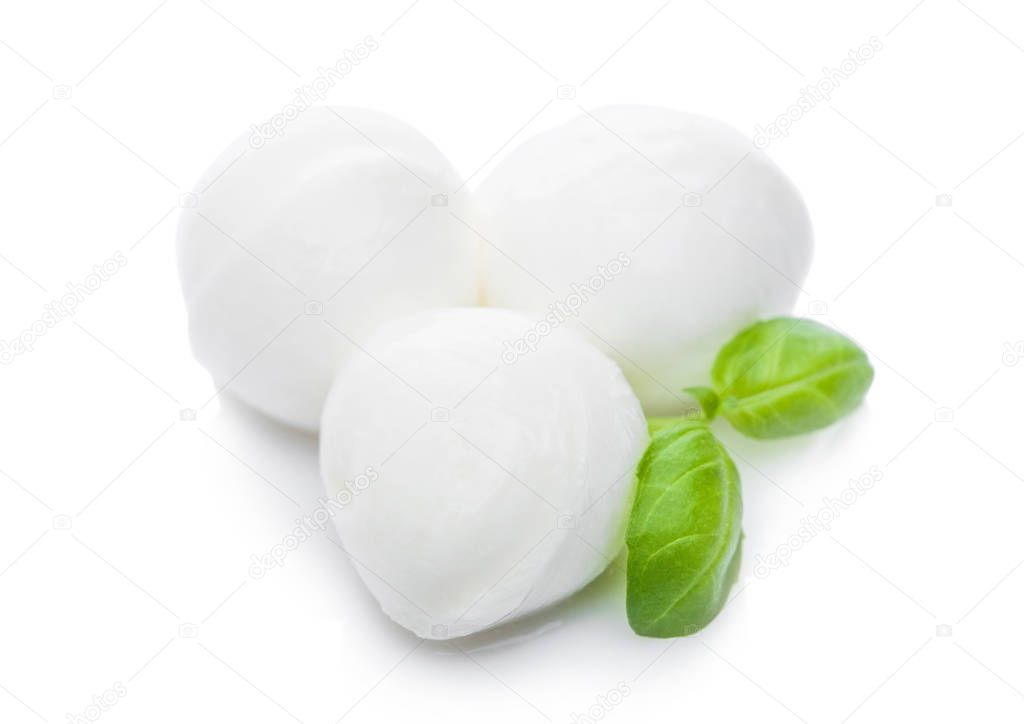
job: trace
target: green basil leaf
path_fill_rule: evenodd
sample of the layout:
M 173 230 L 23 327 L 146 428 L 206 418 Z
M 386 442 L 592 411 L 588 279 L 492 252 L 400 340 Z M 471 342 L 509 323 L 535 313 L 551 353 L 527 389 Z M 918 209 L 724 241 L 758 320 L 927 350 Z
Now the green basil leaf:
M 703 421 L 682 420 L 662 427 L 653 437 L 638 466 L 638 489 L 627 532 L 627 612 L 630 625 L 637 634 L 655 637 L 672 637 L 693 634 L 708 624 L 722 608 L 736 573 L 733 564 L 740 542 L 742 509 L 739 475 L 735 465 Z
M 739 432 L 754 438 L 776 438 L 805 433 L 828 426 L 857 407 L 870 387 L 874 373 L 866 355 L 853 341 L 832 329 L 811 320 L 787 318 L 777 318 L 757 323 L 742 331 L 722 348 L 712 367 L 712 384 L 720 400 L 719 411 Z
M 715 417 L 721 400 L 713 389 L 706 387 L 688 387 L 681 391 L 690 395 L 697 401 L 704 416 L 707 420 L 711 420 Z

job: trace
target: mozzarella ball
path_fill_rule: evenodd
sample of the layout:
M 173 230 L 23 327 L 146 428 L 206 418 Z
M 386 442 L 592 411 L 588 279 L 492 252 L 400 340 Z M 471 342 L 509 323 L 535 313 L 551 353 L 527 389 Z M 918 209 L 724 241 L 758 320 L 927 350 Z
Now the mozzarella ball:
M 196 207 L 184 209 L 178 231 L 178 258 L 194 354 L 213 376 L 215 384 L 255 408 L 287 424 L 312 431 L 317 428 L 323 403 L 339 364 L 382 322 L 426 308 L 476 303 L 478 291 L 476 240 L 434 195 L 454 191 L 461 182 L 447 160 L 424 136 L 398 119 L 370 110 L 320 107 L 306 110 L 269 138 L 254 130 L 233 143 L 196 184 Z
M 322 473 L 336 513 L 334 518 L 340 538 L 361 576 L 387 615 L 422 638 L 443 639 L 467 635 L 524 615 L 572 594 L 598 575 L 620 551 L 633 492 L 634 470 L 648 439 L 641 406 L 617 366 L 588 343 L 565 331 L 539 332 L 534 320 L 503 309 L 435 309 L 385 325 L 367 344 L 365 354 L 352 355 L 339 372 L 325 407 L 320 436 Z M 532 339 L 532 348 L 519 355 L 510 351 L 520 339 Z
M 473 226 L 491 243 L 485 263 L 485 301 L 573 323 L 620 364 L 648 414 L 677 414 L 688 406 L 680 388 L 706 383 L 715 353 L 737 331 L 758 317 L 788 312 L 799 293 L 812 256 L 812 232 L 807 210 L 797 190 L 773 162 L 736 130 L 711 118 L 638 105 L 601 108 L 528 140 L 501 160 L 477 189 Z

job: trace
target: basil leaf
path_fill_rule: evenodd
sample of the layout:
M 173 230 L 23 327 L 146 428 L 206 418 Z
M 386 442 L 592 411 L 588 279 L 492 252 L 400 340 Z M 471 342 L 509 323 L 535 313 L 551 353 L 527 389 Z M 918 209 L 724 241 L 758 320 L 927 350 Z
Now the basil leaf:
M 638 489 L 627 532 L 627 612 L 630 625 L 637 634 L 655 637 L 670 637 L 693 634 L 708 624 L 720 612 L 735 574 L 734 562 L 740 541 L 742 508 L 739 475 L 731 459 L 703 421 L 684 420 L 662 427 L 652 439 L 638 466 Z
M 706 387 L 689 387 L 681 390 L 690 395 L 697 401 L 704 416 L 708 420 L 714 419 L 720 404 L 720 399 L 713 389 Z
M 809 432 L 828 426 L 851 411 L 861 402 L 872 382 L 874 373 L 865 353 L 849 338 L 819 323 L 806 319 L 777 318 L 757 323 L 742 331 L 722 348 L 712 367 L 712 384 L 720 400 L 719 411 L 739 432 L 754 438 L 777 438 Z

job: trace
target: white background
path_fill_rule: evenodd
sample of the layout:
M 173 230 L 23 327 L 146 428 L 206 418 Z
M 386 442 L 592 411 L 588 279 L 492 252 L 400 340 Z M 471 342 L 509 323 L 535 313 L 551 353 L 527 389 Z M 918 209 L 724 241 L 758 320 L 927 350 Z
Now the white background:
M 626 3 L 455 0 L 373 2 L 103 1 L 88 3 L 5 2 L 0 12 L 0 337 L 10 341 L 41 317 L 45 305 L 119 251 L 127 265 L 0 373 L 0 722 L 63 722 L 80 714 L 107 722 L 572 721 L 574 715 L 617 721 L 1020 721 L 1024 715 L 1024 554 L 1021 422 L 1024 280 L 1020 170 L 1024 162 L 1024 7 L 999 0 L 869 2 L 642 0 Z M 832 429 L 792 442 L 755 444 L 720 428 L 744 475 L 746 544 L 736 597 L 702 636 L 668 641 L 638 638 L 626 625 L 621 564 L 567 603 L 528 621 L 456 645 L 421 642 L 383 617 L 332 537 L 317 536 L 260 579 L 249 577 L 250 558 L 278 544 L 319 495 L 314 439 L 284 430 L 215 395 L 188 349 L 172 244 L 180 197 L 228 142 L 290 101 L 296 89 L 369 35 L 380 47 L 327 94 L 329 103 L 375 107 L 401 116 L 433 139 L 474 186 L 500 155 L 531 134 L 607 102 L 667 105 L 721 117 L 751 136 L 873 35 L 884 47 L 767 149 L 804 192 L 816 225 L 816 258 L 796 313 L 815 311 L 859 340 L 872 354 L 878 375 L 865 408 Z M 767 576 L 757 576 L 757 564 L 873 465 L 882 480 Z M 114 686 L 123 693 L 107 711 L 88 707 Z M 575 100 L 556 99 L 561 84 L 576 86 Z

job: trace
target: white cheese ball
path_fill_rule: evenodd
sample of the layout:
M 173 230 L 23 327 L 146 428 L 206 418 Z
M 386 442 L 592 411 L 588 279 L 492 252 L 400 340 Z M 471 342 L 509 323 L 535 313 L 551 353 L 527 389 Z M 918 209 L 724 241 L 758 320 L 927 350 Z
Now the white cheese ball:
M 342 542 L 362 578 L 389 617 L 422 638 L 443 639 L 467 635 L 522 616 L 574 593 L 599 574 L 620 551 L 633 491 L 635 467 L 648 441 L 641 406 L 616 365 L 589 344 L 565 332 L 552 334 L 536 351 L 512 359 L 505 346 L 533 329 L 533 321 L 510 311 L 494 309 L 446 309 L 418 314 L 386 325 L 368 342 L 366 354 L 353 354 L 339 373 L 325 407 L 320 436 L 322 474 L 337 512 L 334 519 Z
M 225 151 L 195 186 L 197 207 L 183 209 L 178 234 L 178 256 L 194 355 L 212 374 L 215 384 L 253 407 L 289 425 L 316 431 L 327 391 L 340 362 L 383 321 L 429 307 L 474 304 L 479 291 L 475 240 L 434 194 L 452 193 L 461 183 L 448 161 L 425 137 L 405 123 L 382 113 L 359 108 L 311 108 L 286 124 L 279 136 L 267 138 L 248 132 Z
M 648 413 L 677 414 L 687 406 L 681 387 L 706 384 L 717 348 L 757 317 L 788 312 L 798 295 L 812 256 L 812 232 L 807 210 L 797 190 L 773 162 L 735 129 L 710 118 L 640 105 L 602 108 L 528 140 L 501 160 L 477 189 L 473 226 L 500 252 L 490 248 L 485 265 L 485 297 L 489 304 L 520 309 L 558 324 L 572 322 L 620 364 Z

